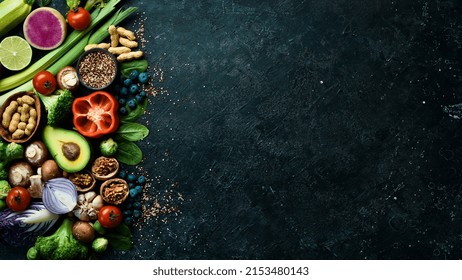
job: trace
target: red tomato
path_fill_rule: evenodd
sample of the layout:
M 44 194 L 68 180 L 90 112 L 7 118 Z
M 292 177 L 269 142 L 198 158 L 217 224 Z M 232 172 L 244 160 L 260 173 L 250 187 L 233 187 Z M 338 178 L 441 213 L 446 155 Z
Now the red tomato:
M 31 200 L 31 196 L 29 192 L 26 188 L 18 186 L 17 187 L 13 187 L 8 193 L 6 199 L 6 203 L 9 208 L 14 211 L 22 211 L 27 209 L 29 205 Z
M 44 70 L 43 70 L 36 73 L 33 78 L 33 86 L 35 90 L 41 94 L 46 95 L 46 96 L 52 94 L 56 89 L 57 85 L 57 81 L 53 74 L 51 72 Z
M 75 98 L 72 105 L 73 119 L 73 124 L 79 133 L 87 137 L 94 138 L 98 138 L 108 134 L 116 132 L 119 126 L 119 121 L 118 112 L 119 104 L 115 97 L 109 93 L 104 91 L 97 91 L 85 96 Z
M 118 226 L 122 223 L 123 219 L 122 212 L 118 207 L 111 205 L 106 205 L 101 208 L 98 213 L 98 220 L 101 225 L 106 228 L 114 228 Z
M 79 7 L 74 9 L 69 10 L 67 16 L 67 20 L 69 24 L 73 29 L 78 30 L 83 30 L 89 27 L 91 23 L 91 16 L 89 12 L 83 8 Z

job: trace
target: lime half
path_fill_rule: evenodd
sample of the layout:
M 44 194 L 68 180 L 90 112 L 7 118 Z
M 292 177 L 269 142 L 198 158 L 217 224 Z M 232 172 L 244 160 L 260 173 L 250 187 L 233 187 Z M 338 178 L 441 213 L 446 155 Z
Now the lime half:
M 0 63 L 6 68 L 10 70 L 17 71 L 22 69 L 29 65 L 31 61 L 32 57 L 32 51 L 31 47 L 28 42 L 24 39 L 18 36 L 11 36 L 3 39 L 0 43 Z

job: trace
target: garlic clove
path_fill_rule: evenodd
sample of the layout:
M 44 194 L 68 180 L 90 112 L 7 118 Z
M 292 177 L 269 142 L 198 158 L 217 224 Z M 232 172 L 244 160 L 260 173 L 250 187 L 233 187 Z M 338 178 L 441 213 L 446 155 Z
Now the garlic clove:
M 99 195 L 97 196 L 93 199 L 92 204 L 93 208 L 97 210 L 101 209 L 104 203 L 103 204 L 103 200 L 101 196 L 102 195 Z
M 97 195 L 95 192 L 91 191 L 92 192 L 88 192 L 84 194 L 85 198 L 87 202 L 91 202 Z

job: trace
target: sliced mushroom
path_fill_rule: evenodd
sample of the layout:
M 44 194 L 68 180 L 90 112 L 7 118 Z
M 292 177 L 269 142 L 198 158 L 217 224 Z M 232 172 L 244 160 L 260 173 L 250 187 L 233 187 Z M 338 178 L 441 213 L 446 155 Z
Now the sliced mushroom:
M 72 91 L 76 90 L 78 88 L 79 84 L 79 80 L 77 74 L 77 72 L 75 68 L 70 66 L 66 66 L 59 71 L 56 76 L 57 77 L 57 81 L 59 88 L 64 89 L 68 89 Z

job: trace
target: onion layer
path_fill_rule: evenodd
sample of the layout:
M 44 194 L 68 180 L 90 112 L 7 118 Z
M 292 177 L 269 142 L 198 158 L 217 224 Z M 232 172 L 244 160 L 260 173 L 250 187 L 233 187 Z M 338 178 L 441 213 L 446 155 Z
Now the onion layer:
M 54 178 L 46 181 L 42 192 L 42 197 L 43 203 L 47 210 L 55 214 L 63 214 L 71 212 L 77 204 L 77 190 L 74 184 L 69 179 L 63 178 Z

